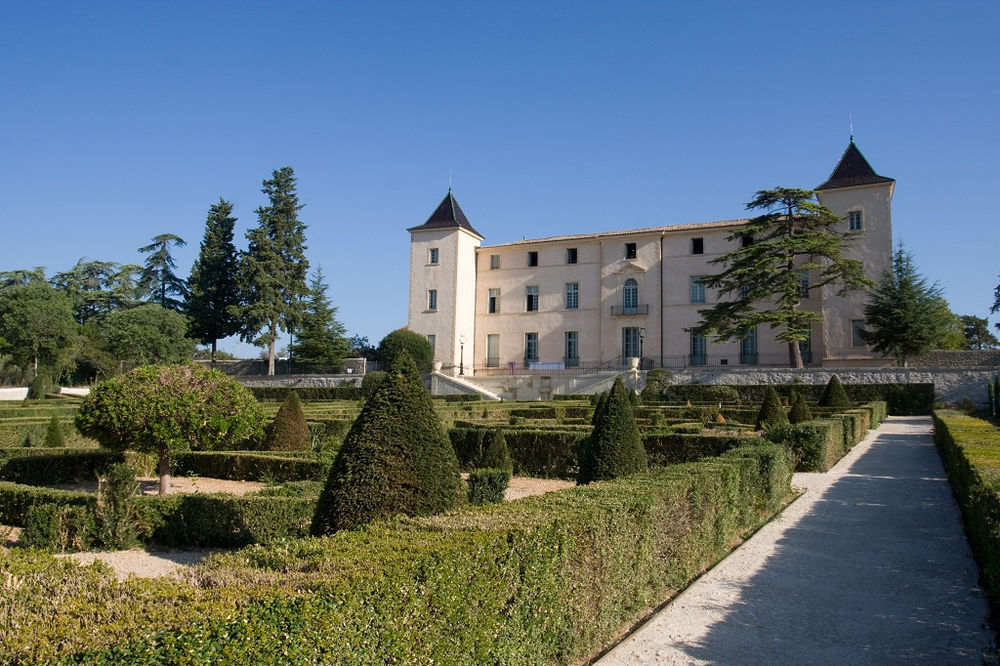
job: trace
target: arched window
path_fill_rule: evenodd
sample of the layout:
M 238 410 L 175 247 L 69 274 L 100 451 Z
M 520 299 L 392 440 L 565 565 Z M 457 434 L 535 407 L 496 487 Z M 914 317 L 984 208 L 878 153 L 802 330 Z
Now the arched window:
M 638 283 L 634 278 L 630 278 L 625 281 L 623 291 L 623 309 L 625 314 L 636 314 L 638 307 Z

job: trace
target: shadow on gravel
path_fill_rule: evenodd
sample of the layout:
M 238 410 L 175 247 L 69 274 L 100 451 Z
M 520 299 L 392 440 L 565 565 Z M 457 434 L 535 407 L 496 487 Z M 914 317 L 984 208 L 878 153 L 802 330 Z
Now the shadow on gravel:
M 976 663 L 995 636 L 983 627 L 989 608 L 977 585 L 977 572 L 962 531 L 959 513 L 930 435 L 924 429 L 905 434 L 881 433 L 872 445 L 779 542 L 778 549 L 744 591 L 738 603 L 727 610 L 725 619 L 712 627 L 701 644 L 684 650 L 694 659 L 722 663 Z M 928 419 L 894 419 L 893 424 L 920 426 Z

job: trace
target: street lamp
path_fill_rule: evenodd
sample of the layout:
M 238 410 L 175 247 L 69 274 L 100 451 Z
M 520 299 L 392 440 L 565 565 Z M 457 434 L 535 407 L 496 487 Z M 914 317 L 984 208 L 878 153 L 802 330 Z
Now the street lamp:
M 464 346 L 466 337 L 463 333 L 459 338 L 460 346 L 460 367 L 459 376 L 464 375 Z
M 645 326 L 639 329 L 640 351 L 640 370 L 643 366 L 643 355 L 644 339 L 646 332 Z

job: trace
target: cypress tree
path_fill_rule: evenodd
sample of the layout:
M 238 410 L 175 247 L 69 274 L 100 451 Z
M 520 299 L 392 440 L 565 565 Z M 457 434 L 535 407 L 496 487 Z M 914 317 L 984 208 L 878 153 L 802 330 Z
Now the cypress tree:
M 583 485 L 592 481 L 608 479 L 645 471 L 648 465 L 646 455 L 630 403 L 628 392 L 619 376 L 595 414 L 596 424 L 592 433 L 583 443 L 580 454 L 580 466 L 577 483 Z
M 199 256 L 192 267 L 188 283 L 189 290 L 184 309 L 190 321 L 190 335 L 203 343 L 211 346 L 211 361 L 215 363 L 218 340 L 237 333 L 241 325 L 234 311 L 239 304 L 240 295 L 238 281 L 238 254 L 233 242 L 236 218 L 231 216 L 233 205 L 220 197 L 219 202 L 211 206 L 206 220 L 204 238 L 201 244 Z
M 822 407 L 827 407 L 839 409 L 851 409 L 853 405 L 844 388 L 838 376 L 834 373 L 831 377 L 824 391 L 818 404 Z
M 318 502 L 311 529 L 312 534 L 317 536 L 355 527 L 377 519 L 401 513 L 408 515 L 427 515 L 450 509 L 462 499 L 463 486 L 455 453 L 412 359 L 404 353 L 399 355 L 384 381 L 366 402 L 347 435 L 334 463 Z
M 266 449 L 274 451 L 283 450 L 309 450 L 311 446 L 311 437 L 298 394 L 293 390 L 288 393 L 268 430 L 266 441 Z
M 755 429 L 769 430 L 775 427 L 788 424 L 789 420 L 782 406 L 780 398 L 773 387 L 768 387 L 766 394 L 759 411 L 755 423 Z
M 792 390 L 792 396 L 791 407 L 787 417 L 790 423 L 795 424 L 813 420 L 813 418 L 807 402 L 803 395 Z

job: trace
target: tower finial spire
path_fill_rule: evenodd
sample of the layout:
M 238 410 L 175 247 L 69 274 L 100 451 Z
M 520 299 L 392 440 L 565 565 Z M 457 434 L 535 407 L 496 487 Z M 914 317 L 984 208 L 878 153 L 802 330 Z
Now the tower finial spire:
M 453 170 L 449 169 L 449 193 L 451 193 L 452 189 L 452 171 Z
M 853 114 L 849 114 L 849 123 L 850 139 L 850 143 L 854 144 L 854 135 L 853 118 Z

